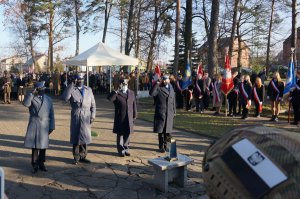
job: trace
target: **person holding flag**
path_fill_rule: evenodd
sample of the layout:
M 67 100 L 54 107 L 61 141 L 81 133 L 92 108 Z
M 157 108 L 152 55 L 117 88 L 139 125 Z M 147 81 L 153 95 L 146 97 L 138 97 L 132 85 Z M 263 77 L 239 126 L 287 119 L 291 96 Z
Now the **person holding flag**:
M 196 112 L 198 112 L 202 113 L 204 109 L 203 102 L 203 96 L 204 92 L 203 85 L 203 81 L 202 77 L 203 75 L 202 64 L 199 64 L 197 72 L 197 76 L 195 82 L 195 84 L 193 92 L 194 98 L 195 100 Z
M 225 96 L 225 117 L 227 114 L 227 96 L 234 87 L 233 77 L 232 76 L 231 72 L 230 59 L 228 54 L 226 54 L 225 61 L 224 73 L 222 79 L 221 91 L 222 91 Z
M 256 110 L 255 117 L 260 117 L 261 111 L 262 113 L 262 109 L 264 98 L 265 93 L 264 84 L 263 86 L 261 78 L 257 77 L 255 83 L 253 87 L 252 94 L 252 98 L 254 102 Z
M 294 88 L 290 90 L 290 103 L 292 104 L 294 112 L 294 122 L 290 123 L 293 125 L 298 125 L 298 124 L 300 120 L 300 69 L 298 69 L 296 75 Z
M 239 95 L 240 103 L 243 109 L 242 110 L 242 118 L 240 119 L 247 119 L 248 117 L 249 110 L 251 105 L 251 97 L 252 87 L 249 75 L 245 75 L 243 83 L 240 84 L 239 91 L 240 97 Z
M 278 117 L 280 110 L 280 103 L 282 100 L 284 89 L 284 83 L 281 79 L 279 72 L 275 72 L 272 79 L 269 84 L 268 87 L 267 95 L 267 99 L 269 99 L 271 104 L 272 118 L 269 120 L 272 121 L 278 122 Z
M 154 74 L 152 80 L 152 88 L 158 80 L 160 80 L 161 75 L 161 71 L 159 65 L 156 65 L 154 72 Z

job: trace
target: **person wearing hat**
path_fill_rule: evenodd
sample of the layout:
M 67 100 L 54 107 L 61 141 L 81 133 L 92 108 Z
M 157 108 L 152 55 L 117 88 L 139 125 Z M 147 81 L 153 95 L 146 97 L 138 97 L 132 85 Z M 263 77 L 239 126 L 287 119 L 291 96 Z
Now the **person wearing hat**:
M 298 69 L 296 73 L 296 83 L 294 88 L 292 90 L 291 88 L 290 96 L 290 100 L 293 107 L 294 115 L 294 122 L 290 123 L 293 125 L 298 125 L 300 120 L 300 69 Z
M 171 84 L 170 83 L 169 77 L 168 75 L 164 75 L 161 81 L 157 81 L 157 82 L 149 92 L 150 96 L 154 97 L 155 103 L 154 126 L 154 132 L 159 134 L 158 135 L 159 147 L 159 151 L 163 153 L 167 150 L 167 144 L 171 139 L 171 135 L 173 127 L 173 122 L 176 111 L 175 93 Z
M 33 92 L 27 94 L 24 99 L 23 104 L 26 107 L 28 107 L 30 116 L 24 143 L 26 148 L 32 148 L 32 157 L 31 161 L 33 168 L 33 173 L 37 173 L 39 169 L 46 172 L 47 170 L 44 163 L 45 162 L 46 150 L 49 145 L 49 136 L 55 128 L 55 124 L 54 111 L 53 106 L 52 99 L 45 94 L 44 93 L 45 89 L 44 82 L 37 82 L 34 86 L 35 88 Z
M 73 146 L 73 153 L 74 163 L 76 166 L 79 162 L 86 163 L 91 163 L 86 157 L 88 153 L 87 145 L 91 143 L 91 125 L 95 119 L 96 113 L 96 106 L 94 96 L 91 88 L 84 85 L 84 73 L 80 73 L 74 77 L 76 84 L 72 83 L 67 87 L 62 95 L 62 99 L 67 102 L 70 102 L 71 108 L 72 108 L 71 113 L 70 138 L 70 142 Z
M 134 131 L 133 128 L 134 122 L 137 117 L 137 112 L 136 99 L 134 91 L 128 89 L 128 85 L 129 79 L 123 79 L 119 81 L 119 89 L 111 92 L 106 99 L 114 103 L 115 111 L 113 133 L 117 134 L 117 149 L 119 156 L 123 157 L 126 156 L 130 156 L 129 147 L 130 137 Z
M 5 103 L 10 104 L 11 102 L 10 97 L 12 89 L 11 90 L 12 82 L 12 81 L 10 77 L 10 75 L 5 69 L 3 79 L 3 86 L 2 86 L 4 98 L 4 105 Z

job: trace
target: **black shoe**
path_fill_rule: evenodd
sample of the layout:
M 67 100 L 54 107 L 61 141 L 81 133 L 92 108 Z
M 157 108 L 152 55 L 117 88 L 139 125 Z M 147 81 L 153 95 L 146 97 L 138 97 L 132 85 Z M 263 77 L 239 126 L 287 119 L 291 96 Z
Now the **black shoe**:
M 48 170 L 44 164 L 42 165 L 40 165 L 39 168 L 41 171 L 47 172 Z
M 118 153 L 119 157 L 125 157 L 125 153 Z
M 270 120 L 271 121 L 275 121 L 275 117 L 274 114 Z
M 38 172 L 39 167 L 38 166 L 34 166 L 32 172 L 34 174 Z
M 162 148 L 160 149 L 159 150 L 160 153 L 165 153 L 167 151 L 163 148 Z
M 125 151 L 125 155 L 128 156 L 132 155 L 127 151 Z
M 92 162 L 91 161 L 85 158 L 83 158 L 79 160 L 79 162 L 86 163 L 88 164 Z

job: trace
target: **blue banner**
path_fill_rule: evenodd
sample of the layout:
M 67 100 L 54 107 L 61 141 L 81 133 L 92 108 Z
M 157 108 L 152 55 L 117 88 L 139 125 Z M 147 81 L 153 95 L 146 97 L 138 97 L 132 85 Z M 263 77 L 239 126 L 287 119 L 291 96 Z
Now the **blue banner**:
M 289 93 L 291 88 L 295 87 L 295 76 L 294 63 L 292 58 L 289 63 L 289 69 L 287 75 L 286 84 L 284 90 L 284 95 Z
M 184 77 L 183 76 L 182 90 L 184 90 L 188 88 L 188 86 L 192 84 L 191 68 L 190 66 L 189 59 L 188 59 L 185 70 Z

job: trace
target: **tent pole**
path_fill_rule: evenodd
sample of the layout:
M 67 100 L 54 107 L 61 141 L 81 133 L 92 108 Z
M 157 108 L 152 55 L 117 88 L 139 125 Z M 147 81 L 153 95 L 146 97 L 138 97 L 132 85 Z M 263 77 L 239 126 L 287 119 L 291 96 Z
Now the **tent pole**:
M 111 72 L 112 68 L 113 67 L 109 67 L 110 71 L 110 77 L 109 81 L 111 81 L 109 83 L 110 87 L 109 91 L 111 92 L 111 88 L 112 78 L 112 70 Z
M 89 86 L 89 66 L 86 67 L 87 83 L 88 88 Z

